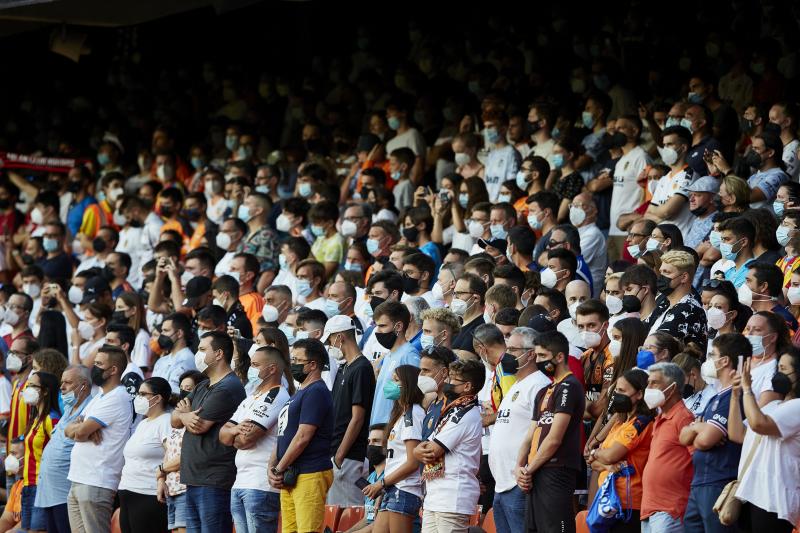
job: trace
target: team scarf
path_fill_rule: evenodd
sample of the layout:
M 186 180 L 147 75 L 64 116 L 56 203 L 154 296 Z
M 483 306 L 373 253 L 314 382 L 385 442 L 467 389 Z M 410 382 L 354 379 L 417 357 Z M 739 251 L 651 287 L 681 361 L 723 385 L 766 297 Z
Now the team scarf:
M 438 433 L 446 424 L 448 420 L 447 415 L 450 411 L 463 406 L 476 405 L 478 404 L 476 395 L 469 395 L 460 397 L 453 401 L 448 403 L 440 416 L 435 432 Z M 445 472 L 444 454 L 435 462 L 424 466 L 421 476 L 424 481 L 430 481 L 434 479 L 444 478 Z
M 0 152 L 0 168 L 15 169 L 35 171 L 42 171 L 58 173 L 66 173 L 76 166 L 89 162 L 84 159 L 80 159 L 64 157 L 44 156 L 31 155 L 6 152 Z

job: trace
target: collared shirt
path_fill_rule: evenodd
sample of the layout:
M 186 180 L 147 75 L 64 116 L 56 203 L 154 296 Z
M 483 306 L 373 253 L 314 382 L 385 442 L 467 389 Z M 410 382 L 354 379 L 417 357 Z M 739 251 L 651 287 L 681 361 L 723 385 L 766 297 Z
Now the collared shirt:
M 777 167 L 762 171 L 757 172 L 748 178 L 747 182 L 751 189 L 760 189 L 765 198 L 763 201 L 753 202 L 749 205 L 752 209 L 756 209 L 764 207 L 771 208 L 778 190 L 781 185 L 789 180 L 788 176 L 784 171 Z
M 745 283 L 747 273 L 749 266 L 755 259 L 755 258 L 747 260 L 740 268 L 736 268 L 735 263 L 732 267 L 725 271 L 724 276 L 725 279 L 732 282 L 737 289 Z
M 641 503 L 641 519 L 646 518 L 657 512 L 665 512 L 677 519 L 683 516 L 688 500 L 691 482 L 693 475 L 692 456 L 688 448 L 680 444 L 679 436 L 682 428 L 691 423 L 694 417 L 682 401 L 679 401 L 666 412 L 662 412 L 655 420 L 649 455 L 642 476 L 643 497 Z
M 713 220 L 714 218 L 713 213 L 703 218 L 695 218 L 684 240 L 684 245 L 689 247 L 694 248 L 706 240 L 713 228 Z
M 274 270 L 278 267 L 278 259 L 280 251 L 280 242 L 276 234 L 268 225 L 264 225 L 256 231 L 247 236 L 244 243 L 244 252 L 252 254 L 258 259 L 261 271 Z
M 716 485 L 723 484 L 737 478 L 737 470 L 741 453 L 741 445 L 729 440 L 727 427 L 732 387 L 728 387 L 712 398 L 703 415 L 703 421 L 715 427 L 722 433 L 723 437 L 719 444 L 708 450 L 695 450 L 693 455 L 694 473 L 691 486 Z
M 699 298 L 693 289 L 676 304 L 672 307 L 667 297 L 661 293 L 657 298 L 655 308 L 643 322 L 649 329 L 651 334 L 657 331 L 664 331 L 686 343 L 696 341 L 704 350 L 707 344 L 707 333 L 706 329 L 707 319 Z
M 184 348 L 174 353 L 163 355 L 154 363 L 152 377 L 161 377 L 167 380 L 170 384 L 173 393 L 179 394 L 179 378 L 186 370 L 195 370 L 194 355 L 189 348 Z

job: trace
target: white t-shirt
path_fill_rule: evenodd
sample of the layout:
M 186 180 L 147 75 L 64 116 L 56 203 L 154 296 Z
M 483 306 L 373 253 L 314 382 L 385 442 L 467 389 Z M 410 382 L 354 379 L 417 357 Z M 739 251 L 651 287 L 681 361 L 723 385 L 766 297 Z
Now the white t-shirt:
M 164 457 L 164 442 L 169 436 L 171 429 L 170 412 L 166 412 L 154 419 L 143 418 L 138 424 L 123 450 L 125 464 L 123 468 L 119 486 L 119 490 L 126 490 L 140 494 L 156 496 L 157 484 L 155 476 L 159 464 L 163 463 Z
M 12 392 L 12 385 L 8 378 L 4 375 L 0 375 L 0 413 L 9 413 L 10 409 Z
M 119 231 L 119 241 L 115 251 L 127 253 L 131 259 L 131 265 L 127 280 L 133 287 L 140 287 L 142 284 L 142 277 L 141 268 L 143 264 L 141 260 L 141 252 L 142 228 L 124 227 Z
M 485 180 L 490 202 L 496 202 L 499 194 L 502 183 L 509 180 L 514 180 L 521 164 L 522 159 L 520 155 L 513 146 L 509 145 L 500 148 L 492 150 L 488 153 L 485 166 Z
M 672 175 L 672 172 L 667 173 L 658 180 L 651 202 L 651 205 L 660 206 L 666 203 L 676 195 L 681 196 L 686 199 L 683 206 L 674 218 L 668 220 L 664 220 L 663 223 L 670 223 L 676 225 L 680 230 L 682 234 L 686 235 L 691 227 L 691 225 L 695 218 L 691 213 L 689 209 L 687 188 L 690 184 L 690 178 L 685 169 Z
M 488 462 L 490 469 L 495 480 L 495 491 L 499 493 L 506 492 L 517 486 L 514 472 L 517 458 L 522 442 L 530 426 L 536 397 L 539 391 L 550 384 L 550 380 L 539 370 L 521 380 L 514 383 L 502 400 L 500 404 L 490 440 L 491 444 Z M 528 364 L 536 364 L 532 359 Z
M 409 128 L 406 132 L 398 134 L 387 142 L 386 147 L 386 155 L 390 156 L 393 151 L 397 149 L 406 147 L 411 149 L 414 152 L 415 156 L 424 158 L 426 155 L 426 146 L 424 138 L 420 132 L 414 128 Z
M 786 166 L 786 172 L 789 176 L 791 181 L 798 181 L 798 177 L 800 176 L 800 160 L 798 159 L 797 152 L 800 147 L 800 140 L 794 139 L 783 147 L 782 155 L 782 159 Z
M 453 409 L 447 413 L 442 431 L 436 431 L 428 438 L 445 448 L 444 461 L 444 476 L 426 482 L 425 509 L 436 512 L 465 514 L 469 515 L 474 513 L 480 494 L 480 489 L 477 474 L 480 467 L 482 422 L 478 405 L 473 405 Z
M 482 406 L 483 405 L 492 400 L 492 389 L 494 384 L 493 379 L 493 370 L 491 369 L 484 363 L 485 373 L 485 378 L 484 385 L 477 395 L 478 400 Z M 488 455 L 490 452 L 490 441 L 493 425 L 482 427 L 482 455 Z
M 757 400 L 763 392 L 772 390 L 771 380 L 777 370 L 777 359 L 773 359 L 756 367 L 751 367 L 752 390 Z
M 91 440 L 83 442 L 76 442 L 72 450 L 68 481 L 117 491 L 119 485 L 121 473 L 125 459 L 122 450 L 131 433 L 131 427 L 134 415 L 130 396 L 124 387 L 119 386 L 108 392 L 95 395 L 86 407 L 83 414 L 86 420 L 93 419 L 102 426 L 101 433 L 102 439 L 99 444 L 94 444 Z M 151 470 L 150 474 L 155 478 L 155 472 Z
M 634 212 L 643 202 L 642 190 L 637 181 L 638 177 L 649 161 L 647 154 L 641 146 L 637 146 L 620 158 L 615 167 L 610 212 L 611 225 L 609 229 L 609 235 L 616 236 L 624 236 L 628 234 L 620 229 L 615 225 L 622 214 Z
M 244 450 L 237 450 L 235 461 L 237 473 L 233 489 L 253 489 L 277 493 L 281 491 L 273 488 L 267 481 L 268 462 L 277 442 L 277 429 L 275 425 L 281 409 L 290 398 L 288 391 L 282 385 L 255 396 L 249 396 L 243 400 L 231 418 L 232 422 L 237 424 L 249 419 L 267 432 L 252 448 Z
M 553 151 L 555 142 L 552 138 L 542 143 L 538 143 L 533 147 L 532 151 L 535 156 L 543 157 L 547 160 L 551 167 L 553 167 L 552 156 Z
M 195 370 L 194 355 L 188 348 L 183 348 L 175 353 L 162 355 L 153 366 L 152 376 L 165 378 L 169 383 L 174 394 L 179 394 L 180 376 L 188 370 Z
M 777 514 L 779 518 L 786 520 L 795 525 L 800 521 L 800 446 L 800 398 L 784 402 L 774 401 L 762 408 L 762 412 L 772 418 L 780 433 L 780 437 L 762 436 L 747 472 L 742 475 L 744 463 L 757 436 L 749 428 L 744 440 L 739 467 L 739 473 L 741 480 L 736 496 L 752 503 L 760 508 Z
M 148 367 L 150 363 L 151 350 L 149 345 L 150 335 L 144 329 L 140 329 L 136 336 L 133 350 L 131 354 L 131 361 L 139 367 Z
M 79 355 L 82 362 L 99 348 L 102 347 L 105 342 L 105 337 L 101 337 L 101 338 L 95 341 L 87 341 L 82 343 L 79 348 Z
M 407 420 L 406 414 L 401 415 L 394 425 L 388 437 L 388 452 L 384 474 L 385 478 L 405 463 L 407 457 L 405 440 L 422 440 L 422 428 L 425 412 L 421 406 L 415 404 L 412 409 L 411 420 Z M 419 469 L 415 469 L 409 476 L 395 484 L 397 488 L 422 498 L 422 483 Z

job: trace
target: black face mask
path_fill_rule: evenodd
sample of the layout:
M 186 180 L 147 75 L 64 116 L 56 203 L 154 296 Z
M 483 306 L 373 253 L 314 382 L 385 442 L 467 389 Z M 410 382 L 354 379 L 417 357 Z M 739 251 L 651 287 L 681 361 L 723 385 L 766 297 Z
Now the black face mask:
M 112 317 L 111 321 L 115 323 L 123 323 L 127 324 L 128 323 L 128 319 L 124 312 L 122 311 L 115 311 L 112 313 Z
M 92 242 L 92 247 L 94 251 L 98 253 L 102 253 L 107 249 L 107 245 L 105 241 L 101 238 L 100 237 L 96 237 Z
M 760 168 L 762 164 L 762 159 L 761 155 L 752 150 L 743 158 L 743 161 L 747 166 L 755 168 Z
M 402 288 L 404 293 L 408 294 L 412 294 L 419 290 L 419 280 L 418 280 L 407 275 L 403 275 L 403 281 Z
M 4 209 L 2 210 L 8 209 L 11 207 L 11 203 L 10 200 L 6 199 L 0 199 L 0 209 Z
M 631 412 L 633 408 L 633 403 L 630 397 L 626 395 L 615 392 L 611 398 L 611 402 L 609 408 L 611 413 L 619 413 L 623 414 Z
M 307 139 L 304 143 L 307 152 L 312 153 L 322 153 L 323 149 L 321 140 L 317 139 Z
M 181 389 L 179 393 L 179 397 L 181 400 L 187 398 L 191 391 L 189 391 Z
M 540 121 L 532 122 L 528 121 L 530 122 L 527 122 L 528 128 L 528 133 L 531 135 L 537 133 L 542 127 L 540 123 Z
M 165 352 L 170 353 L 174 347 L 174 342 L 172 338 L 163 334 L 158 336 L 157 342 L 160 348 Z
M 556 365 L 552 359 L 545 361 L 537 361 L 536 364 L 539 371 L 540 371 L 548 377 L 551 378 L 555 375 Z
M 624 312 L 628 313 L 639 312 L 641 309 L 641 303 L 639 299 L 634 295 L 627 295 L 622 297 L 622 308 Z
M 97 386 L 101 387 L 105 384 L 108 379 L 104 375 L 104 369 L 95 366 L 92 368 L 91 375 L 92 383 Z
M 25 265 L 29 265 L 34 264 L 35 260 L 33 256 L 29 254 L 24 254 L 20 257 Z
M 183 216 L 188 220 L 192 222 L 196 222 L 200 220 L 201 214 L 198 209 L 186 209 L 182 211 Z
M 386 458 L 386 454 L 381 446 L 372 445 L 368 445 L 366 455 L 366 457 L 372 467 L 374 467 L 384 462 Z
M 386 301 L 386 298 L 376 297 L 378 296 L 374 296 L 372 297 L 371 297 L 369 302 L 370 304 L 370 308 L 372 309 L 373 313 L 377 307 Z
M 660 275 L 657 280 L 657 290 L 666 296 L 669 296 L 675 289 L 671 287 L 670 283 L 674 280 L 662 275 Z
M 443 394 L 448 402 L 452 402 L 460 397 L 460 394 L 454 390 L 455 386 L 449 383 L 445 383 L 442 390 Z
M 741 131 L 746 134 L 748 134 L 753 131 L 755 125 L 753 120 L 742 118 L 740 122 Z
M 380 333 L 376 331 L 375 336 L 380 345 L 387 349 L 392 349 L 397 339 L 397 333 L 393 330 L 385 333 Z
M 175 212 L 174 208 L 170 206 L 171 207 L 166 207 L 162 206 L 159 208 L 161 216 L 168 218 L 173 216 Z
M 104 266 L 101 272 L 101 276 L 107 281 L 110 283 L 110 282 L 114 280 L 116 276 L 115 275 L 112 269 L 108 266 Z
M 612 135 L 605 134 L 601 140 L 603 147 L 607 149 L 618 148 L 622 148 L 627 142 L 627 137 L 621 132 L 617 132 Z
M 792 386 L 790 378 L 785 374 L 779 372 L 774 374 L 771 381 L 772 390 L 777 393 L 783 397 L 787 395 L 791 390 Z
M 307 379 L 308 375 L 304 370 L 305 365 L 300 363 L 291 364 L 291 372 L 294 380 L 301 384 Z
M 81 188 L 81 182 L 77 181 L 69 181 L 67 187 L 67 191 L 73 193 L 73 194 L 79 192 Z
M 700 207 L 690 210 L 691 214 L 692 214 L 697 217 L 700 217 L 705 214 L 708 210 L 708 205 Z
M 142 222 L 139 221 L 134 219 L 130 219 L 128 222 L 128 225 L 133 228 L 139 228 L 143 226 Z
M 688 383 L 686 383 L 683 388 L 682 395 L 683 398 L 686 399 L 692 396 L 695 392 L 694 386 Z
M 408 228 L 403 228 L 402 232 L 403 236 L 407 241 L 415 244 L 419 236 L 419 230 L 415 227 L 410 227 Z
M 512 355 L 508 353 L 504 353 L 500 361 L 502 370 L 505 375 L 513 375 L 517 373 L 519 366 L 518 360 Z

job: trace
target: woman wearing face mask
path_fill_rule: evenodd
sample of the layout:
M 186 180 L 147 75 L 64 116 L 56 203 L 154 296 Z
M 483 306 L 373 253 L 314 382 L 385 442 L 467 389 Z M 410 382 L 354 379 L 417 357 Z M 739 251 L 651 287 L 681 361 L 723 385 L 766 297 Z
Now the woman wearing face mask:
M 422 503 L 422 483 L 419 463 L 414 456 L 414 449 L 421 440 L 422 428 L 425 412 L 421 405 L 424 396 L 417 386 L 419 369 L 410 365 L 401 365 L 395 369 L 391 381 L 386 382 L 383 393 L 387 399 L 394 401 L 387 429 L 389 456 L 386 462 L 383 479 L 367 486 L 362 491 L 366 497 L 373 499 L 384 492 L 375 522 L 375 531 L 382 531 L 392 533 L 410 533 Z
M 728 421 L 729 440 L 742 444 L 739 472 L 740 482 L 735 495 L 747 505 L 742 513 L 743 523 L 739 524 L 743 531 L 754 532 L 766 531 L 778 533 L 789 533 L 800 520 L 800 506 L 797 499 L 797 488 L 800 483 L 800 472 L 797 468 L 797 459 L 800 454 L 800 430 L 797 423 L 800 418 L 800 402 L 795 401 L 800 395 L 800 352 L 795 348 L 791 348 L 780 357 L 777 370 L 772 379 L 772 387 L 785 399 L 773 401 L 760 408 L 753 393 L 750 367 L 751 359 L 745 359 L 741 374 L 734 378 Z M 742 403 L 747 425 L 742 422 Z
M 112 309 L 104 303 L 92 302 L 86 307 L 84 318 L 72 332 L 71 343 L 71 364 L 82 364 L 90 367 L 94 366 L 94 359 L 99 349 L 104 343 L 106 328 L 112 317 Z
M 739 332 L 736 325 L 739 321 L 740 310 L 744 307 L 739 305 L 738 298 L 735 294 L 720 291 L 712 297 L 706 312 L 709 334 L 709 338 L 718 334 Z
M 554 170 L 558 171 L 558 178 L 554 180 L 548 179 L 546 183 L 546 188 L 556 193 L 560 199 L 560 206 L 558 212 L 558 220 L 567 220 L 569 213 L 569 206 L 572 200 L 582 191 L 584 184 L 583 178 L 572 166 L 579 151 L 577 143 L 565 137 L 554 145 L 552 157 Z
M 170 427 L 170 432 L 164 443 L 164 450 L 163 460 L 157 474 L 157 486 L 156 497 L 161 504 L 166 503 L 168 520 L 167 528 L 174 533 L 184 533 L 186 525 L 185 514 L 185 498 L 186 486 L 180 483 L 180 459 L 182 443 L 185 427 L 177 429 Z M 198 384 L 210 378 L 197 370 L 190 370 L 182 374 L 179 379 L 179 385 L 180 389 L 179 400 L 187 397 Z
M 740 177 L 729 175 L 722 178 L 718 198 L 716 201 L 718 210 L 725 212 L 741 213 L 749 208 L 750 200 L 750 188 L 746 181 Z
M 651 235 L 646 244 L 647 251 L 653 252 L 657 251 L 663 253 L 667 251 L 683 247 L 683 240 L 682 235 L 678 227 L 672 224 L 660 224 L 652 231 Z
M 131 352 L 131 361 L 140 368 L 145 368 L 149 366 L 151 354 L 149 343 L 151 336 L 148 330 L 145 317 L 145 311 L 142 299 L 140 295 L 134 292 L 122 292 L 115 302 L 115 310 L 112 316 L 112 321 L 117 322 L 124 323 L 131 327 L 136 334 L 134 346 Z
M 479 138 L 476 134 L 469 132 L 464 132 L 456 135 L 453 139 L 451 144 L 454 155 L 454 159 L 457 173 L 465 178 L 476 177 L 483 179 L 485 172 L 485 166 L 477 159 L 477 154 L 479 143 Z
M 139 423 L 122 451 L 126 461 L 121 476 L 118 492 L 120 503 L 120 524 L 123 532 L 140 532 L 167 531 L 167 508 L 157 500 L 158 480 L 152 473 L 160 471 L 164 459 L 165 443 L 171 432 L 170 414 L 167 409 L 171 394 L 170 384 L 163 378 L 154 377 L 142 382 L 133 403 L 134 411 L 143 418 Z
M 682 394 L 686 407 L 696 416 L 702 416 L 711 398 L 717 394 L 716 381 L 716 377 L 704 375 L 701 362 L 702 354 L 698 351 L 688 348 L 674 357 L 672 362 L 676 364 L 683 370 L 686 377 L 686 382 Z
M 650 352 L 652 355 L 652 363 L 665 362 L 670 362 L 674 356 L 678 354 L 683 348 L 683 344 L 677 339 L 671 335 L 662 331 L 658 331 L 649 335 L 641 346 L 641 351 Z
M 647 373 L 638 369 L 633 369 L 624 373 L 617 381 L 610 405 L 611 411 L 617 415 L 612 427 L 600 446 L 589 453 L 588 463 L 591 469 L 600 473 L 598 479 L 599 487 L 610 472 L 619 470 L 619 462 L 624 461 L 633 468 L 630 478 L 630 492 L 628 493 L 626 478 L 622 476 L 616 480 L 616 488 L 623 507 L 632 509 L 631 519 L 627 522 L 618 521 L 608 530 L 615 533 L 640 531 L 639 513 L 641 508 L 642 490 L 641 477 L 649 452 L 655 413 L 644 403 L 644 392 L 647 387 L 648 377 Z
M 45 372 L 31 373 L 26 387 L 22 393 L 22 398 L 26 405 L 33 408 L 24 439 L 25 447 L 25 453 L 21 469 L 23 477 L 22 502 L 22 516 L 21 525 L 22 529 L 30 531 L 43 531 L 47 529 L 47 519 L 43 510 L 34 506 L 42 454 L 62 413 L 59 403 L 59 380 L 55 375 Z
M 472 247 L 476 239 L 481 237 L 488 229 L 489 211 L 488 207 L 489 197 L 485 182 L 482 178 L 475 176 L 463 179 L 458 188 L 447 192 L 452 222 L 452 246 L 468 250 Z M 444 228 L 443 219 L 448 205 L 444 204 L 438 209 L 434 209 L 434 226 L 432 230 L 432 237 L 435 242 L 444 244 L 449 228 Z M 481 216 L 479 221 L 474 221 L 474 213 L 479 210 L 482 216 L 485 211 L 485 217 Z M 436 240 L 436 230 L 442 231 L 438 236 L 440 240 Z M 437 228 L 437 219 L 442 228 Z
M 220 226 L 224 220 L 224 216 L 228 206 L 224 194 L 224 178 L 218 170 L 210 169 L 204 174 L 203 191 L 207 201 L 206 215 L 210 221 Z

